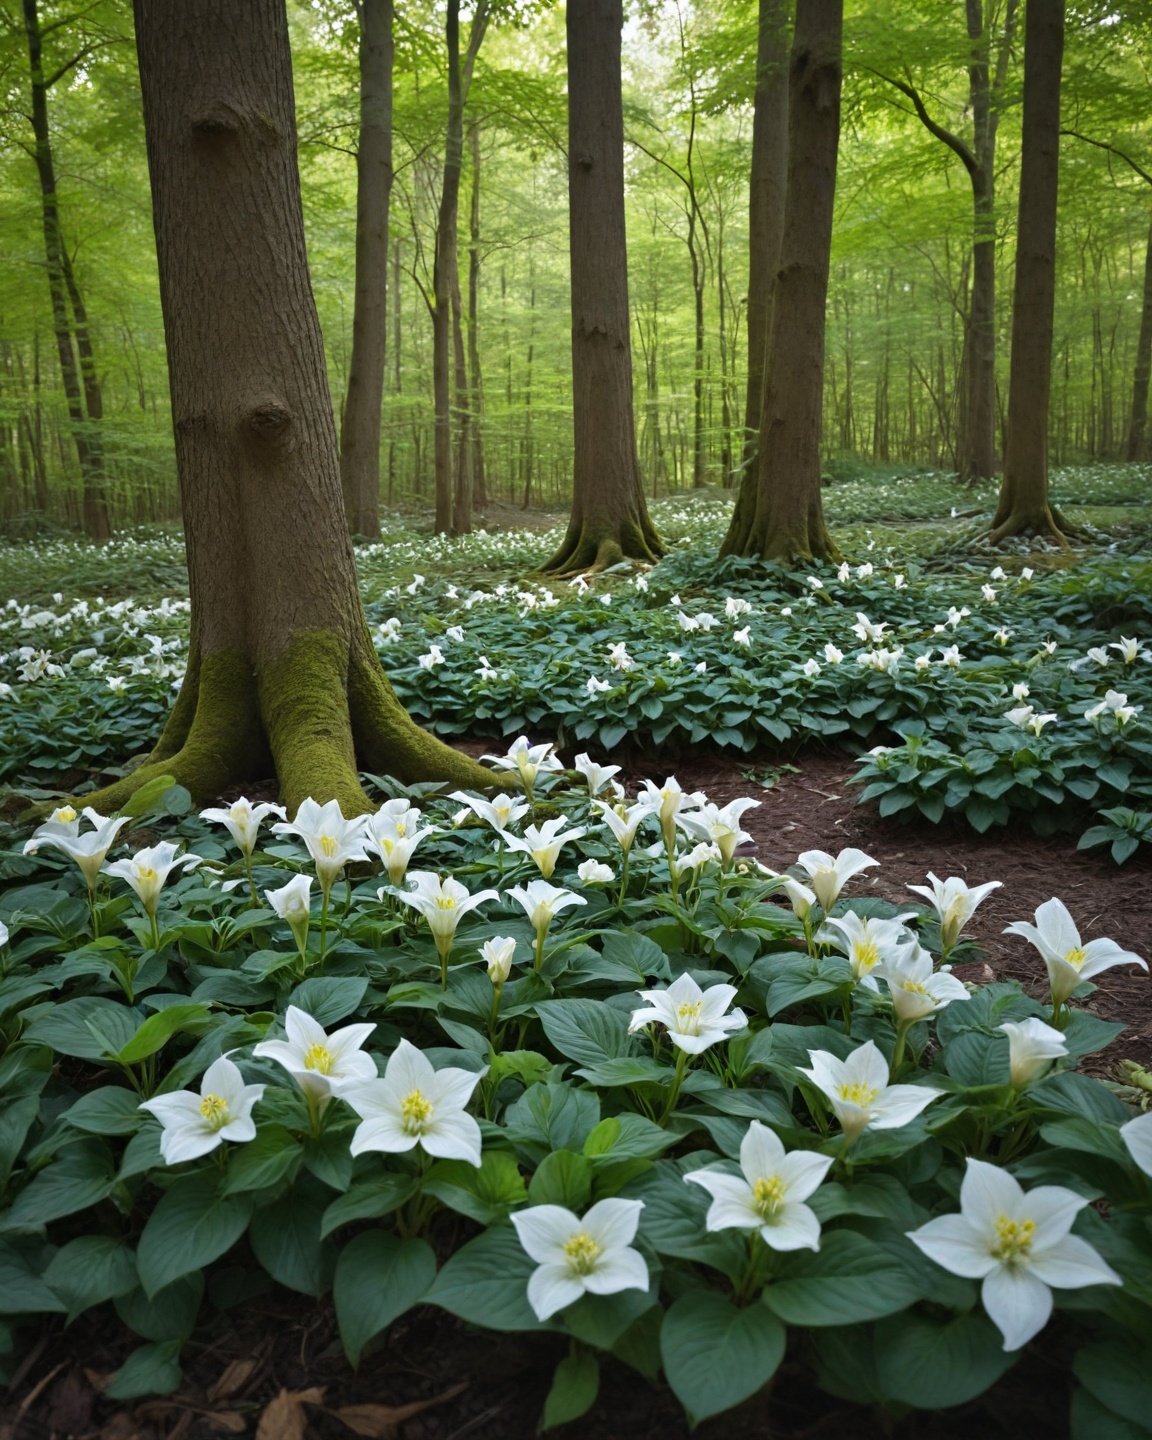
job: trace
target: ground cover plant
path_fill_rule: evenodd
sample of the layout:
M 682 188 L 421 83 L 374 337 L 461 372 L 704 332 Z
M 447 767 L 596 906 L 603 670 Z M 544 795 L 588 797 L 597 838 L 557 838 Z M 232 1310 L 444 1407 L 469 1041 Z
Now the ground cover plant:
M 1120 1030 L 1076 1005 L 1101 969 L 1144 962 L 1105 940 L 1085 945 L 1057 898 L 1020 925 L 1049 969 L 1050 1005 L 1009 984 L 964 985 L 949 968 L 965 956 L 964 924 L 992 886 L 915 876 L 906 908 L 851 895 L 870 857 L 809 851 L 782 877 L 739 857 L 746 801 L 719 809 L 671 780 L 622 797 L 611 769 L 582 757 L 562 772 L 550 746 L 518 740 L 498 762 L 521 779 L 521 795 L 395 795 L 361 822 L 306 804 L 291 824 L 242 800 L 196 817 L 158 819 L 171 796 L 153 795 L 154 813 L 108 821 L 61 810 L 4 863 L 21 880 L 4 893 L 3 1067 L 6 1180 L 0 1226 L 7 1364 L 17 1362 L 24 1326 L 110 1302 L 141 1341 L 106 1391 L 117 1399 L 176 1389 L 182 1348 L 203 1312 L 221 1311 L 272 1280 L 306 1296 L 333 1292 L 344 1348 L 354 1364 L 411 1305 L 429 1304 L 491 1330 L 556 1330 L 570 1340 L 544 1410 L 549 1426 L 577 1417 L 595 1400 L 601 1356 L 610 1353 L 652 1381 L 662 1372 L 694 1421 L 730 1408 L 767 1382 L 790 1345 L 833 1394 L 925 1409 L 962 1403 L 1001 1377 L 1056 1306 L 1078 1339 L 1074 1433 L 1133 1417 L 1149 1320 L 1150 1117 L 1074 1066 Z

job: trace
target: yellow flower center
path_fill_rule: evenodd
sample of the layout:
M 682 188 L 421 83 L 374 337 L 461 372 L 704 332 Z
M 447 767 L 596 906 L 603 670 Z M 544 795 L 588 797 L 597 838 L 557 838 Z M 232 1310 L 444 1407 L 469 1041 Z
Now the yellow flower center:
M 326 834 L 320 836 L 320 848 L 324 856 L 329 859 L 335 857 L 338 852 L 339 847 L 335 838 Z
M 697 1000 L 690 1002 L 685 1002 L 678 1006 L 676 1011 L 679 1033 L 690 1035 L 697 1035 L 703 1008 L 703 1000 Z
M 1034 1221 L 1027 1219 L 1019 1222 L 1011 1219 L 1002 1213 L 995 1223 L 997 1242 L 991 1253 L 993 1258 L 1008 1266 L 1018 1265 L 1026 1257 L 1034 1238 L 1037 1228 Z
M 1083 964 L 1086 957 L 1086 950 L 1083 948 L 1075 948 L 1066 953 L 1065 958 L 1066 962 L 1078 971 Z
M 402 838 L 406 837 L 407 831 L 406 826 L 404 822 L 401 821 L 396 823 L 396 831 L 397 837 Z
M 853 960 L 854 967 L 858 975 L 868 975 L 880 960 L 879 952 L 876 942 L 871 939 L 866 939 L 855 946 Z
M 230 818 L 234 821 L 242 821 L 246 819 L 248 814 L 248 810 L 246 806 L 237 802 L 232 805 L 229 812 Z
M 422 1135 L 433 1114 L 433 1105 L 419 1089 L 414 1089 L 402 1100 L 400 1108 L 404 1131 L 410 1135 Z
M 202 1097 L 200 1112 L 203 1118 L 213 1130 L 218 1130 L 228 1123 L 229 1119 L 228 1106 L 226 1100 L 216 1094 L 207 1094 Z
M 318 1043 L 314 1043 L 308 1047 L 304 1054 L 304 1067 L 309 1070 L 315 1071 L 323 1075 L 330 1075 L 333 1065 L 333 1057 L 330 1051 L 324 1046 Z
M 588 1235 L 585 1231 L 581 1230 L 563 1245 L 563 1250 L 570 1268 L 577 1275 L 583 1276 L 591 1273 L 601 1252 L 601 1246 Z
M 73 807 L 69 806 L 65 806 L 58 809 L 56 818 L 59 822 L 70 823 L 76 819 L 76 813 Z
M 837 1095 L 840 1100 L 857 1106 L 865 1110 L 873 1104 L 879 1093 L 877 1089 L 859 1082 L 840 1084 L 837 1088 Z
M 753 1187 L 753 1207 L 766 1220 L 774 1217 L 782 1207 L 785 1197 L 785 1186 L 778 1176 L 758 1178 Z
M 901 983 L 900 988 L 907 993 L 928 996 L 929 992 L 924 984 L 918 981 L 912 980 L 906 980 Z
M 137 876 L 140 881 L 149 884 L 155 882 L 158 878 L 156 870 L 151 867 L 144 865 L 137 866 Z
M 455 899 L 450 895 L 441 893 L 435 897 L 435 903 L 437 908 L 443 910 L 453 910 L 457 907 Z

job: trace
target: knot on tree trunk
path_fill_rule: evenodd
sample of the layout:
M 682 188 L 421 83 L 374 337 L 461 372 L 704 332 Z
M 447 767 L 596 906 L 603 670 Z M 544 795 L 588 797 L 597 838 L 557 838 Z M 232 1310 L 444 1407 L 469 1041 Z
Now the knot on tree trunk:
M 242 116 L 225 101 L 215 101 L 193 116 L 191 122 L 192 133 L 198 138 L 215 139 L 238 134 L 242 125 Z
M 248 435 L 265 447 L 285 450 L 291 444 L 294 418 L 292 411 L 280 400 L 268 399 L 259 402 L 247 412 L 242 423 Z

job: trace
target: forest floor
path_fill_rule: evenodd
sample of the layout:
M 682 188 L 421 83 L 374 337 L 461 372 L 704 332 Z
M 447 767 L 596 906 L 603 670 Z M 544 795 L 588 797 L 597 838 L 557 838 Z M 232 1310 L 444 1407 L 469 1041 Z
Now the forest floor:
M 360 1435 L 394 1440 L 525 1440 L 534 1435 L 556 1361 L 564 1351 L 562 1337 L 484 1333 L 432 1308 L 417 1308 L 392 1327 L 387 1346 L 368 1355 L 355 1375 L 344 1360 L 332 1305 L 276 1289 L 223 1314 L 184 1351 L 185 1379 L 177 1395 L 127 1404 L 105 1401 L 100 1388 L 140 1341 L 105 1315 L 84 1317 L 68 1329 L 50 1321 L 0 1401 L 0 1440 L 83 1437 L 87 1440 L 203 1440 L 210 1435 L 247 1434 L 263 1440 Z M 1037 994 L 1044 992 L 1042 965 L 1025 941 L 1001 934 L 1008 921 L 1027 917 L 1055 892 L 1065 899 L 1087 938 L 1105 934 L 1140 954 L 1152 954 L 1152 901 L 1146 861 L 1117 867 L 1102 853 L 1076 852 L 1072 838 L 1039 839 L 1028 833 L 981 836 L 950 825 L 896 824 L 857 804 L 849 756 L 827 750 L 802 757 L 796 771 L 712 757 L 634 764 L 629 779 L 662 778 L 670 767 L 686 789 L 704 789 L 715 803 L 753 794 L 762 806 L 743 817 L 761 863 L 783 870 L 803 849 L 858 846 L 881 863 L 857 882 L 893 903 L 909 899 L 904 883 L 957 874 L 974 884 L 997 878 L 1004 883 L 980 908 L 970 927 L 990 969 L 972 979 L 1015 978 Z M 1058 1327 L 980 1400 L 951 1411 L 893 1415 L 835 1399 L 807 1381 L 798 1356 L 790 1357 L 766 1392 L 695 1430 L 696 1440 L 844 1440 L 965 1440 L 975 1432 L 990 1440 L 1067 1436 L 1069 1366 L 1058 1350 Z M 686 1440 L 690 1433 L 676 1398 L 608 1357 L 598 1402 L 583 1419 L 549 1433 L 586 1440 Z M 1095 1067 L 1106 1073 L 1121 1056 L 1152 1062 L 1152 1008 L 1147 985 L 1117 969 L 1106 974 L 1089 1006 L 1131 1027 Z M 462 748 L 481 754 L 484 742 L 468 742 Z

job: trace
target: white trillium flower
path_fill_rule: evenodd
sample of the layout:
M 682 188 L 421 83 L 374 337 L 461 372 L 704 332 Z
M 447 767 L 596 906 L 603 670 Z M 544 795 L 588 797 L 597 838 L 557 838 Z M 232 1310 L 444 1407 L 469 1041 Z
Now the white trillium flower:
M 591 759 L 586 752 L 575 756 L 574 767 L 584 778 L 591 796 L 597 795 L 613 777 L 620 772 L 621 767 L 617 765 L 601 765 Z
M 622 804 L 612 804 L 601 801 L 593 802 L 616 839 L 622 850 L 626 853 L 631 849 L 639 825 L 654 813 L 650 805 L 641 799 L 629 807 Z
M 71 858 L 81 870 L 90 891 L 94 889 L 108 853 L 114 844 L 121 829 L 130 823 L 130 816 L 104 817 L 90 807 L 85 808 L 83 815 L 93 826 L 93 830 L 81 832 L 72 807 L 58 807 L 49 821 L 39 827 L 23 847 L 23 854 L 33 854 L 45 846 L 61 850 Z
M 847 881 L 865 869 L 880 864 L 858 849 L 848 846 L 835 857 L 827 852 L 816 850 L 803 852 L 798 858 L 798 864 L 806 873 L 819 903 L 826 912 L 834 905 Z
M 1138 714 L 1142 707 L 1129 705 L 1127 694 L 1109 689 L 1103 700 L 1085 712 L 1085 719 L 1094 722 L 1109 714 L 1114 720 L 1117 726 L 1121 728 Z
M 953 646 L 942 648 L 941 652 L 940 663 L 945 666 L 951 668 L 959 668 L 964 658 L 957 646 Z
M 563 770 L 563 765 L 554 753 L 554 747 L 550 742 L 531 746 L 526 736 L 521 735 L 513 742 L 505 756 L 484 755 L 484 759 L 492 762 L 496 768 L 517 772 L 524 790 L 531 797 L 536 778 L 542 773 L 553 773 Z
M 587 693 L 591 694 L 604 693 L 611 690 L 612 686 L 609 682 L 601 680 L 594 676 L 589 676 L 585 686 Z
M 736 619 L 751 612 L 752 606 L 747 600 L 737 597 L 727 597 L 725 603 L 725 613 L 727 618 Z
M 125 880 L 136 894 L 148 917 L 154 917 L 162 889 L 172 871 L 181 867 L 194 866 L 200 864 L 200 857 L 193 854 L 177 855 L 177 846 L 169 842 L 160 842 L 155 846 L 142 849 L 129 859 L 122 859 L 105 865 L 104 873 Z
M 298 947 L 302 954 L 306 951 L 307 935 L 311 917 L 310 898 L 312 876 L 298 874 L 281 888 L 264 890 L 265 899 L 280 919 L 286 921 L 291 928 Z
M 1003 932 L 1022 936 L 1036 948 L 1044 960 L 1048 973 L 1053 1007 L 1063 1005 L 1079 984 L 1118 964 L 1137 965 L 1147 971 L 1148 963 L 1134 953 L 1123 949 L 1110 939 L 1102 938 L 1082 943 L 1078 928 L 1062 901 L 1053 897 L 1035 911 L 1035 924 L 1021 921 L 1011 923 Z
M 725 866 L 731 865 L 737 847 L 741 844 L 751 842 L 752 837 L 739 826 L 742 815 L 752 808 L 759 808 L 761 802 L 748 798 L 735 799 L 722 808 L 706 800 L 698 809 L 676 815 L 676 823 L 689 834 L 717 845 Z
M 485 942 L 481 949 L 481 953 L 486 965 L 488 976 L 494 985 L 501 986 L 508 980 L 517 944 L 515 938 L 495 936 Z
M 684 1175 L 685 1182 L 701 1186 L 713 1197 L 705 1221 L 708 1232 L 732 1228 L 757 1232 L 772 1250 L 820 1249 L 820 1222 L 805 1201 L 818 1189 L 833 1161 L 833 1157 L 798 1150 L 788 1153 L 775 1133 L 759 1121 L 752 1121 L 740 1145 L 740 1163 L 743 1179 L 710 1167 Z
M 809 658 L 801 668 L 802 673 L 809 678 L 814 678 L 821 673 L 821 665 L 813 658 Z
M 412 807 L 406 799 L 399 798 L 388 801 L 374 814 L 366 818 L 363 843 L 365 850 L 378 856 L 382 862 L 392 885 L 399 886 L 403 880 L 412 856 L 419 843 L 429 835 L 440 833 L 438 827 L 430 825 L 420 829 L 421 812 L 418 808 Z
M 503 838 L 507 830 L 529 812 L 530 806 L 506 793 L 499 793 L 491 800 L 456 790 L 448 798 L 462 802 L 479 818 L 491 826 Z
M 608 661 L 613 668 L 622 672 L 626 672 L 636 668 L 636 661 L 628 654 L 626 642 L 617 642 L 609 645 Z
M 659 821 L 666 849 L 671 854 L 675 847 L 675 828 L 682 810 L 697 808 L 707 801 L 702 792 L 685 792 L 674 777 L 668 777 L 662 786 L 658 787 L 650 780 L 643 781 L 644 793 L 638 798 Z
M 862 612 L 857 612 L 856 622 L 851 628 L 862 643 L 868 643 L 875 647 L 890 627 L 884 622 L 873 622 Z
M 801 922 L 806 922 L 812 910 L 818 902 L 814 892 L 790 874 L 771 871 L 764 867 L 769 875 L 778 880 L 784 888 L 793 912 Z
M 186 1090 L 155 1096 L 138 1107 L 154 1115 L 163 1127 L 160 1143 L 162 1157 L 169 1166 L 196 1159 L 213 1151 L 225 1141 L 246 1142 L 255 1138 L 256 1128 L 251 1116 L 252 1109 L 265 1092 L 265 1085 L 246 1085 L 237 1065 L 226 1057 L 220 1057 L 204 1073 L 199 1094 Z
M 1132 638 L 1122 637 L 1119 641 L 1111 642 L 1109 647 L 1118 651 L 1124 664 L 1131 664 L 1139 658 L 1144 658 L 1146 654 L 1141 641 Z
M 1119 1134 L 1131 1157 L 1136 1164 L 1145 1174 L 1152 1176 L 1152 1112 L 1148 1112 L 1120 1126 Z
M 889 1064 L 871 1039 L 842 1060 L 828 1052 L 809 1051 L 811 1069 L 799 1068 L 828 1099 L 849 1144 L 853 1143 L 863 1131 L 900 1128 L 918 1116 L 943 1091 L 920 1085 L 889 1085 Z
M 592 1206 L 582 1219 L 563 1207 L 552 1205 L 532 1206 L 512 1213 L 511 1219 L 523 1249 L 538 1266 L 528 1281 L 527 1297 L 539 1320 L 545 1321 L 586 1294 L 607 1295 L 630 1289 L 649 1290 L 650 1278 L 644 1257 L 630 1245 L 636 1234 L 643 1201 L 609 1197 Z
M 568 822 L 567 817 L 561 816 L 543 822 L 540 826 L 531 825 L 526 828 L 523 838 L 505 835 L 505 846 L 512 851 L 529 855 L 538 867 L 543 878 L 550 879 L 555 870 L 561 848 L 566 844 L 582 838 L 586 833 L 585 828 L 579 827 L 566 831 L 562 829 Z
M 521 905 L 536 933 L 537 941 L 536 969 L 540 966 L 543 956 L 543 944 L 554 916 L 570 906 L 587 904 L 587 900 L 571 891 L 551 885 L 547 880 L 531 880 L 526 887 L 514 886 L 507 891 L 507 895 Z
M 583 884 L 609 884 L 615 879 L 615 873 L 609 866 L 589 857 L 577 867 L 577 876 Z
M 496 890 L 488 889 L 472 894 L 459 882 L 450 876 L 442 877 L 431 872 L 410 871 L 407 878 L 415 889 L 398 893 L 398 898 L 420 912 L 427 921 L 442 964 L 446 963 L 458 925 L 463 916 L 487 901 L 500 898 Z
M 723 864 L 722 856 L 718 845 L 702 841 L 686 853 L 672 856 L 671 869 L 677 880 L 687 875 L 694 875 L 697 870 L 710 863 Z
M 850 911 L 841 917 L 829 917 L 816 937 L 819 942 L 833 944 L 847 956 L 856 982 L 874 991 L 879 990 L 873 971 L 889 960 L 900 947 L 909 941 L 904 921 L 912 917 L 911 911 L 891 919 L 865 918 Z
M 634 1033 L 652 1022 L 664 1026 L 672 1045 L 689 1054 L 701 1054 L 712 1045 L 728 1038 L 730 1033 L 746 1028 L 747 1020 L 740 1008 L 727 1012 L 737 993 L 736 987 L 726 984 L 718 984 L 703 990 L 689 974 L 683 973 L 667 989 L 639 992 L 641 999 L 647 1002 L 648 1008 L 634 1010 L 629 1025 L 629 1033 Z
M 222 824 L 226 829 L 246 860 L 250 858 L 255 848 L 260 826 L 271 813 L 283 820 L 287 817 L 285 807 L 276 804 L 262 803 L 254 806 L 246 797 L 240 797 L 227 808 L 209 808 L 200 812 L 200 818 L 208 822 Z
M 1067 1056 L 1067 1047 L 1062 1033 L 1036 1017 L 1030 1017 L 1021 1022 L 1005 1022 L 996 1027 L 1008 1037 L 1009 1047 L 1010 1083 L 1017 1088 L 1022 1088 L 1046 1073 L 1054 1060 Z
M 1012 696 L 1014 700 L 1021 701 L 1027 700 L 1030 694 L 1030 688 L 1026 682 L 1018 682 L 1012 686 Z
M 1053 1309 L 1052 1287 L 1069 1290 L 1097 1284 L 1122 1284 L 1122 1280 L 1087 1242 L 1069 1233 L 1076 1215 L 1089 1201 L 1063 1186 L 1039 1186 L 1026 1193 L 1015 1178 L 1000 1167 L 969 1157 L 960 1193 L 961 1212 L 935 1218 L 907 1235 L 922 1252 L 950 1273 L 982 1281 L 981 1296 L 984 1308 L 1002 1334 L 1006 1352 L 1019 1349 L 1043 1329 Z
M 830 642 L 825 644 L 823 652 L 825 659 L 828 664 L 836 665 L 841 663 L 844 658 L 843 652 Z
M 294 1078 L 302 1091 L 323 1108 L 331 1098 L 335 1088 L 345 1081 L 371 1079 L 377 1076 L 375 1061 L 360 1048 L 376 1027 L 375 1022 L 352 1024 L 329 1034 L 310 1014 L 295 1006 L 289 1005 L 284 1018 L 286 1040 L 264 1040 L 254 1047 L 253 1056 L 275 1060 Z
M 1005 627 L 1001 627 L 994 632 L 994 638 L 999 646 L 1005 647 L 1011 637 L 1012 632 Z
M 749 648 L 751 644 L 750 633 L 750 627 L 746 626 L 733 632 L 732 639 L 734 643 L 746 648 Z
M 1058 716 L 1054 713 L 1037 713 L 1030 704 L 1008 711 L 1004 716 L 1009 722 L 1038 736 L 1045 726 L 1058 720 Z
M 942 950 L 947 954 L 955 947 L 961 932 L 981 902 L 995 889 L 1001 886 L 1003 882 L 993 881 L 971 888 L 960 877 L 951 877 L 942 881 L 932 872 L 928 872 L 929 886 L 907 885 L 908 890 L 924 897 L 936 911 L 940 924 Z
M 301 803 L 292 822 L 273 825 L 273 833 L 301 838 L 313 862 L 322 891 L 327 895 L 347 864 L 369 860 L 363 845 L 367 817 L 360 816 L 350 820 L 345 819 L 337 800 L 332 800 L 321 805 L 309 796 Z
M 878 972 L 886 982 L 898 1023 L 907 1025 L 928 1017 L 954 1001 L 967 1001 L 972 997 L 962 982 L 947 972 L 934 972 L 932 955 L 916 942 L 897 948 L 885 957 L 878 968 Z
M 445 663 L 445 657 L 440 647 L 435 644 L 430 644 L 429 651 L 419 656 L 417 662 L 419 667 L 423 669 L 432 669 Z
M 487 1068 L 475 1072 L 451 1067 L 435 1071 L 426 1056 L 403 1038 L 388 1060 L 383 1077 L 345 1082 L 339 1088 L 339 1094 L 362 1119 L 349 1144 L 353 1156 L 368 1152 L 403 1153 L 420 1145 L 429 1156 L 446 1159 L 461 1159 L 480 1167 L 482 1139 L 478 1123 L 465 1109 Z

